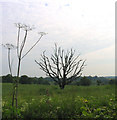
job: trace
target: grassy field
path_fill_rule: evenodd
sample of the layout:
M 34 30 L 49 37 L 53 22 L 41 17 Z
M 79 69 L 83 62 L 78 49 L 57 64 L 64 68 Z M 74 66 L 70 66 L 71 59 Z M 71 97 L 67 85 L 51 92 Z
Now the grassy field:
M 60 90 L 58 86 L 40 85 L 33 85 L 35 84 L 29 85 L 21 85 L 20 83 L 19 88 L 18 103 L 19 103 L 18 107 L 18 111 L 17 111 L 19 118 L 24 119 L 34 119 L 45 118 L 52 119 L 50 118 L 60 119 L 69 118 L 70 120 L 82 118 L 110 118 L 116 119 L 117 117 L 116 110 L 117 112 L 117 104 L 115 98 L 115 86 L 110 85 L 98 86 L 87 86 L 89 87 L 81 86 L 76 86 L 70 85 L 66 86 L 64 90 Z M 2 97 L 3 103 L 2 101 L 3 113 L 3 119 L 10 118 L 12 117 L 12 112 L 14 108 L 11 107 L 12 93 L 12 84 L 6 84 L 4 83 L 2 87 Z

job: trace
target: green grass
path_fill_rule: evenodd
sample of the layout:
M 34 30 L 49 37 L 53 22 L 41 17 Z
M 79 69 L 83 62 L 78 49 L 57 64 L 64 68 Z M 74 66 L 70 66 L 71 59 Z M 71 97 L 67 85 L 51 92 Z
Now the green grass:
M 18 100 L 19 106 L 18 111 L 19 117 L 23 119 L 38 118 L 55 118 L 57 119 L 62 118 L 60 119 L 68 118 L 72 119 L 87 118 L 117 118 L 116 110 L 117 106 L 115 99 L 115 86 L 108 85 L 98 86 L 87 86 L 89 87 L 83 86 L 76 86 L 70 85 L 66 86 L 64 90 L 60 90 L 58 86 L 40 85 L 34 85 L 36 84 L 28 85 L 21 85 L 20 83 L 19 87 Z M 12 84 L 6 84 L 4 83 L 2 87 L 3 97 L 2 95 L 3 101 L 3 117 L 4 119 L 12 116 L 12 109 L 11 105 L 12 95 Z

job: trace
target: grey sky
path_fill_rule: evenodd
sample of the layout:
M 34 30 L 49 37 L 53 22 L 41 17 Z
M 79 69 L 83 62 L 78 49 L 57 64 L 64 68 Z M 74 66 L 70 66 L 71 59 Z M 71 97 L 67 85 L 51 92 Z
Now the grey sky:
M 0 25 L 2 26 L 2 31 L 0 31 L 2 34 L 1 43 L 5 44 L 6 43 L 11 43 L 16 45 L 16 34 L 17 30 L 13 23 L 19 22 L 24 23 L 32 25 L 35 25 L 36 29 L 30 32 L 29 33 L 24 53 L 40 36 L 36 33 L 41 31 L 49 33 L 45 36 L 44 36 L 40 42 L 22 62 L 21 75 L 26 74 L 30 76 L 45 76 L 45 73 L 42 72 L 34 61 L 35 59 L 38 60 L 40 59 L 40 55 L 44 49 L 49 56 L 52 53 L 55 42 L 56 43 L 66 49 L 74 48 L 76 51 L 76 55 L 80 53 L 82 58 L 87 59 L 87 65 L 82 75 L 101 75 L 99 76 L 106 75 L 114 75 L 114 46 L 115 42 L 114 35 L 115 5 L 115 1 L 109 0 L 84 0 L 80 1 L 76 0 L 19 0 L 13 1 L 15 0 L 10 0 L 4 1 L 0 0 L 0 10 L 2 10 L 2 14 L 1 21 Z M 6 49 L 2 49 L 2 54 L 0 54 L 0 58 L 2 55 L 2 73 L 3 75 L 8 73 L 7 53 Z M 17 52 L 13 51 L 12 56 L 14 59 L 13 71 L 15 76 L 16 64 L 16 53 Z

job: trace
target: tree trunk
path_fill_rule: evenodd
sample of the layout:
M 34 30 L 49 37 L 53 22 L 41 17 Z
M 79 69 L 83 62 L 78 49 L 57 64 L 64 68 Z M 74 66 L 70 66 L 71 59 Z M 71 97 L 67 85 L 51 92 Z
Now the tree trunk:
M 58 86 L 63 90 L 65 86 L 64 84 L 60 85 Z

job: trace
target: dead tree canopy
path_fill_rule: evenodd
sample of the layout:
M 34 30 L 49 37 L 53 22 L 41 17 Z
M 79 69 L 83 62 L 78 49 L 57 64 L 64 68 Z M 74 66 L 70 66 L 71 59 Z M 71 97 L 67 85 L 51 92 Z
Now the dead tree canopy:
M 57 47 L 56 43 L 55 46 L 54 53 L 51 55 L 50 60 L 45 54 L 45 53 L 44 51 L 42 55 L 41 53 L 41 61 L 39 62 L 35 60 L 35 62 L 39 65 L 41 70 L 43 70 L 46 74 L 46 75 L 50 77 L 58 84 L 61 89 L 64 89 L 65 85 L 67 85 L 73 81 L 77 78 L 81 76 L 83 68 L 84 68 L 85 64 L 85 60 L 83 60 L 79 59 L 79 55 L 77 56 L 75 56 L 75 50 L 71 49 L 71 50 L 64 51 L 66 50 L 61 49 L 61 47 Z

